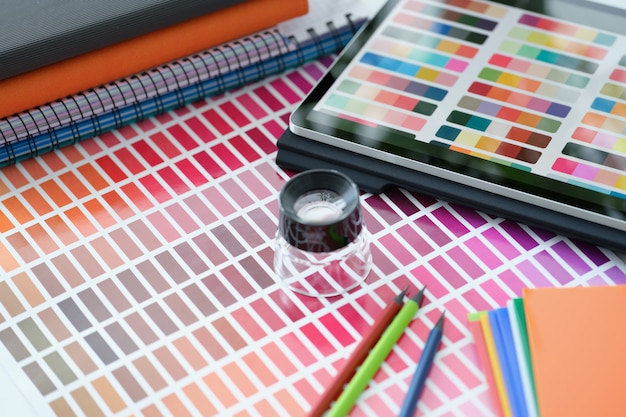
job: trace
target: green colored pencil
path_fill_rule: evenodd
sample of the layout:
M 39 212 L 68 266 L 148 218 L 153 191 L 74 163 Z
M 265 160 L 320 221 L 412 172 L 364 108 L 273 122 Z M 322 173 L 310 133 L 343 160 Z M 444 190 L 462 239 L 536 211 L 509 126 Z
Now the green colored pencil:
M 343 417 L 348 414 L 362 392 L 367 386 L 397 342 L 419 309 L 419 305 L 423 296 L 424 287 L 418 293 L 407 301 L 387 328 L 354 375 L 328 413 L 327 417 Z

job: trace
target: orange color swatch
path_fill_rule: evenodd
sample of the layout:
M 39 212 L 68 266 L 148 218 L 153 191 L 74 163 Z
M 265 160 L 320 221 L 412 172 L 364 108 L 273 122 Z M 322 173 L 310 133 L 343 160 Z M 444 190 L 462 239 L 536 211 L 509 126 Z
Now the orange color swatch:
M 626 285 L 587 287 L 524 289 L 524 300 L 531 354 L 535 378 L 539 410 L 541 417 L 610 416 L 623 415 L 626 406 L 623 379 L 626 374 Z

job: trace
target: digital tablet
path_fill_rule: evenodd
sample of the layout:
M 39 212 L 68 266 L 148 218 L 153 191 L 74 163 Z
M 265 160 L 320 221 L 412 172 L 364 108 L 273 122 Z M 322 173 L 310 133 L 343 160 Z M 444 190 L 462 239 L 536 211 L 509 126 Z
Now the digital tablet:
M 328 159 L 323 150 L 337 150 L 348 165 L 350 160 L 379 163 L 381 177 L 386 167 L 396 169 L 397 183 L 419 189 L 422 179 L 442 180 L 441 193 L 448 196 L 445 186 L 455 187 L 455 193 L 471 196 L 460 200 L 498 212 L 499 204 L 516 206 L 518 211 L 537 209 L 551 217 L 551 223 L 576 221 L 591 228 L 587 234 L 610 233 L 610 246 L 626 249 L 626 35 L 626 10 L 588 2 L 531 2 L 536 12 L 497 3 L 473 0 L 389 0 L 375 17 L 348 46 L 320 82 L 291 116 L 289 134 L 299 137 L 299 147 L 318 149 L 320 160 Z M 291 155 L 290 165 L 297 167 L 298 149 L 284 149 L 279 141 L 279 160 L 285 161 L 281 151 Z M 546 14 L 555 9 L 589 23 L 585 24 Z M 315 152 L 303 149 L 302 158 L 316 159 Z M 495 202 L 487 204 L 484 196 L 491 196 Z

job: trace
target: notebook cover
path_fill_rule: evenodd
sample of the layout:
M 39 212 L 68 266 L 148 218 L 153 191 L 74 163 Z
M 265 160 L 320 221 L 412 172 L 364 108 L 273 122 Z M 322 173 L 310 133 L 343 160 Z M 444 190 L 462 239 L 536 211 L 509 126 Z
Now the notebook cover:
M 13 77 L 0 81 L 0 96 L 13 98 L 0 101 L 0 117 L 5 117 L 46 103 L 147 69 L 247 35 L 275 25 L 285 20 L 305 14 L 308 9 L 307 0 L 248 0 L 248 1 L 165 28 L 84 54 Z
M 95 0 L 41 0 L 4 2 L 0 16 L 0 80 L 19 74 L 156 30 L 208 13 L 243 2 L 245 0 L 136 0 L 132 1 L 118 0 L 99 1 Z
M 382 193 L 386 188 L 399 187 L 428 194 L 448 201 L 460 203 L 483 211 L 531 225 L 542 227 L 573 238 L 584 240 L 621 251 L 626 250 L 626 243 L 623 232 L 611 228 L 495 194 L 422 173 L 417 173 L 411 169 L 318 142 L 302 138 L 287 129 L 278 141 L 277 164 L 284 168 L 298 171 L 322 167 L 340 169 L 354 180 L 362 190 L 374 193 Z
M 623 377 L 626 373 L 626 332 L 626 285 L 587 287 L 524 289 L 524 300 L 531 354 L 536 384 L 539 412 L 542 417 L 571 416 L 609 416 L 622 415 L 626 407 L 626 398 L 623 393 Z

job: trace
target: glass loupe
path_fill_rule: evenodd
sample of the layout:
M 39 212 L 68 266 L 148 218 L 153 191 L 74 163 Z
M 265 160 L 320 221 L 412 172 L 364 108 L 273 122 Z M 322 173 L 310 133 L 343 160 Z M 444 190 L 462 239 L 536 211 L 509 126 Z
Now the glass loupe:
M 362 215 L 358 188 L 354 182 L 345 175 L 335 170 L 315 169 L 297 174 L 284 185 L 279 195 L 279 226 L 275 244 L 274 269 L 278 277 L 292 290 L 305 295 L 323 297 L 338 295 L 352 289 L 361 283 L 370 272 L 372 261 L 369 237 Z

